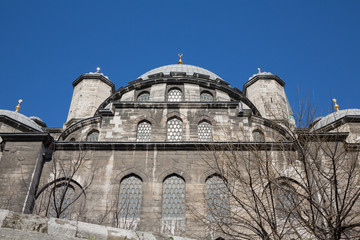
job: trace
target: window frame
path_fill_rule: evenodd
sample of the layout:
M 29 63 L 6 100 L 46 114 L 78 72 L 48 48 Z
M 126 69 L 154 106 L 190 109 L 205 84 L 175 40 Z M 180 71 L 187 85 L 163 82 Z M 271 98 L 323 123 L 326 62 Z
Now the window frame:
M 152 133 L 152 123 L 150 121 L 146 120 L 142 120 L 137 124 L 136 135 L 136 141 L 139 142 L 149 142 L 151 141 Z M 150 128 L 149 139 L 144 141 L 140 141 L 138 137 L 139 135 L 139 125 L 144 123 L 148 123 L 150 126 Z
M 213 93 L 207 90 L 204 90 L 200 92 L 200 102 L 213 102 L 215 101 L 215 98 Z M 201 96 L 204 94 L 208 94 L 212 96 L 212 101 L 202 101 L 201 98 Z
M 132 173 L 125 176 L 120 180 L 119 185 L 118 201 L 117 206 L 118 210 L 117 214 L 118 219 L 122 219 L 124 221 L 128 221 L 129 219 L 129 223 L 131 223 L 135 220 L 139 220 L 141 217 L 142 208 L 143 204 L 143 198 L 144 194 L 143 189 L 143 183 L 144 185 L 143 179 L 139 176 L 133 173 Z M 124 184 L 124 182 L 133 177 L 139 181 L 141 187 L 140 190 L 140 196 L 138 200 L 138 205 L 136 209 L 137 212 L 136 212 L 134 217 L 128 216 L 127 216 L 129 213 L 129 209 L 133 209 L 129 207 L 127 212 L 125 212 L 126 217 L 122 215 L 121 210 L 120 204 L 121 204 L 123 198 L 120 197 L 122 188 L 122 184 Z M 131 198 L 126 197 L 128 198 L 125 198 L 125 203 L 127 199 L 131 199 Z M 125 188 L 125 190 L 131 189 L 132 188 Z M 129 205 L 131 200 L 129 200 Z
M 184 141 L 183 128 L 184 123 L 180 117 L 175 116 L 168 118 L 168 119 L 166 123 L 166 141 L 169 142 L 182 142 Z M 181 124 L 180 130 L 181 129 L 180 133 L 181 139 L 179 140 L 175 140 L 173 141 L 169 139 L 169 132 L 170 134 L 169 129 L 169 122 L 174 119 L 180 120 Z
M 151 98 L 150 91 L 146 90 L 142 90 L 141 92 L 140 90 L 136 97 L 136 101 L 140 102 L 150 102 L 150 96 Z M 149 95 L 149 99 L 146 101 L 140 101 L 139 98 L 140 97 L 142 97 L 140 96 L 144 94 L 148 94 Z
M 197 131 L 198 141 L 201 142 L 212 142 L 213 140 L 213 126 L 211 122 L 205 119 L 204 119 L 200 121 L 199 121 L 197 125 Z M 211 131 L 210 136 L 211 134 L 211 138 L 207 140 L 200 140 L 199 131 L 200 124 L 202 124 L 205 123 L 209 124 L 211 129 L 210 129 Z
M 173 173 L 171 174 L 166 176 L 162 182 L 162 202 L 161 207 L 162 211 L 161 213 L 162 219 L 185 219 L 186 215 L 186 183 L 185 179 L 181 176 L 175 173 Z M 175 177 L 182 181 L 183 185 L 183 196 L 180 196 L 182 200 L 182 202 L 178 204 L 180 204 L 180 209 L 182 209 L 182 216 L 165 216 L 165 210 L 167 209 L 165 205 L 166 204 L 170 204 L 171 202 L 169 203 L 165 203 L 166 198 L 165 200 L 164 196 L 165 192 L 165 188 L 164 186 L 166 181 L 171 178 Z M 176 202 L 174 199 L 174 203 L 176 203 Z
M 169 103 L 176 103 L 183 102 L 185 101 L 184 86 L 183 84 L 167 84 L 166 89 L 165 97 L 165 101 Z M 169 91 L 173 89 L 178 89 L 180 90 L 182 94 L 181 95 L 182 98 L 181 101 L 175 102 L 169 102 L 168 99 L 169 95 Z
M 100 131 L 97 129 L 93 129 L 87 133 L 86 137 L 86 141 L 91 142 L 98 142 L 99 140 Z M 97 134 L 97 138 L 96 141 L 90 141 L 89 139 L 90 135 L 95 133 L 96 131 L 98 135 Z

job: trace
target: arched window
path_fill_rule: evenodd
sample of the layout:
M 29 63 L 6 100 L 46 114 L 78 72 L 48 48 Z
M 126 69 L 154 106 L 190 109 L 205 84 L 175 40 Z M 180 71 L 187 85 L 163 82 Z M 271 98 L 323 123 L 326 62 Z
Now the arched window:
M 205 184 L 206 184 L 206 191 L 207 213 L 209 218 L 212 218 L 223 219 L 229 216 L 229 201 L 226 187 L 224 182 L 220 177 L 216 175 L 211 175 L 213 176 L 208 177 Z
M 163 218 L 184 218 L 185 216 L 185 183 L 184 179 L 179 176 L 175 175 L 170 175 L 164 180 L 163 185 L 163 200 L 162 198 L 163 203 L 162 212 Z
M 74 188 L 70 185 L 65 183 L 56 186 L 51 190 L 50 194 L 48 212 L 48 217 L 60 218 L 65 219 L 70 219 L 71 211 L 71 204 L 73 203 L 74 193 Z
M 205 91 L 206 92 L 202 92 L 200 96 L 200 101 L 205 102 L 209 102 L 214 101 L 213 95 L 209 92 Z
M 88 135 L 86 140 L 89 141 L 93 142 L 98 141 L 99 131 L 95 130 L 94 130 L 92 131 L 88 134 Z
M 209 122 L 205 121 L 201 121 L 198 125 L 198 141 L 202 141 L 207 142 L 212 141 L 212 126 Z
M 118 217 L 126 221 L 131 222 L 132 220 L 140 218 L 140 213 L 142 198 L 142 180 L 138 177 L 134 175 L 129 175 L 122 180 L 120 184 L 119 205 Z
M 68 141 L 73 142 L 75 141 L 75 138 L 72 138 Z
M 291 217 L 295 211 L 295 200 L 294 193 L 295 189 L 287 184 L 282 183 L 274 187 L 274 191 L 276 207 L 277 211 L 279 217 L 285 217 L 289 216 Z
M 253 133 L 253 138 L 255 142 L 265 142 L 265 137 L 263 132 L 259 130 L 254 130 Z
M 150 96 L 149 92 L 144 92 L 140 94 L 137 99 L 139 101 L 146 102 L 150 100 Z
M 137 141 L 140 142 L 149 142 L 151 137 L 151 123 L 150 123 L 146 121 L 143 121 L 139 123 L 137 129 Z
M 180 119 L 176 118 L 172 118 L 167 121 L 167 140 L 170 141 L 182 141 L 182 122 Z
M 180 89 L 176 88 L 173 88 L 168 91 L 168 101 L 171 102 L 178 102 L 182 101 L 182 93 Z

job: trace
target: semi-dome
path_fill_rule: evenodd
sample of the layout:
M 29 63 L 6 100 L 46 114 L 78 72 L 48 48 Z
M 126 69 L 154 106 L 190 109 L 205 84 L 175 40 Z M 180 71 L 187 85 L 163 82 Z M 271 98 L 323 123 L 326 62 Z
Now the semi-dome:
M 191 65 L 181 64 L 171 64 L 173 65 L 168 65 L 156 68 L 149 71 L 140 76 L 139 78 L 146 80 L 152 75 L 160 74 L 161 73 L 165 75 L 170 75 L 170 73 L 175 73 L 177 72 L 186 73 L 187 76 L 192 76 L 195 74 L 207 75 L 212 80 L 221 79 L 220 77 L 212 72 L 200 67 Z

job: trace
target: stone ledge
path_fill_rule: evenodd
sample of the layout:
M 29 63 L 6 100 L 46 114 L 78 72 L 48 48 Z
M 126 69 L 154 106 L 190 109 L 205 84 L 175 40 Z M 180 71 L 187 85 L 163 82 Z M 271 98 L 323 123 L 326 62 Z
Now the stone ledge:
M 170 239 L 179 240 L 191 240 L 193 239 L 180 237 L 154 234 L 149 232 L 144 232 L 128 230 L 81 222 L 60 219 L 41 217 L 36 215 L 22 214 L 17 213 L 2 209 L 0 209 L 0 239 L 36 239 L 40 240 L 57 239 L 85 239 L 108 240 L 166 240 Z

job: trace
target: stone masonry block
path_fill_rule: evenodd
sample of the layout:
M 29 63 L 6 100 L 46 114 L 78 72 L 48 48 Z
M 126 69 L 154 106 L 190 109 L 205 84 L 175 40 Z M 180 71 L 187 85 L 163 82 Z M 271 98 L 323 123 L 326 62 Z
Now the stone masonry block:
M 91 224 L 82 222 L 78 222 L 78 230 L 76 234 L 76 237 L 83 238 L 91 239 L 92 238 L 98 240 L 107 240 L 108 236 L 108 232 L 106 228 L 106 227 L 98 225 Z
M 77 223 L 74 221 L 70 221 L 62 219 L 50 218 L 50 220 L 48 222 L 48 234 L 53 235 L 60 235 L 68 237 L 75 237 L 77 230 Z
M 0 227 L 2 227 L 3 222 L 6 217 L 9 213 L 9 210 L 6 210 L 0 209 Z
M 43 218 L 38 216 L 21 214 L 10 212 L 3 221 L 2 226 L 4 228 L 18 229 L 23 230 L 34 231 L 42 233 L 47 233 L 48 228 L 47 219 L 48 218 Z

